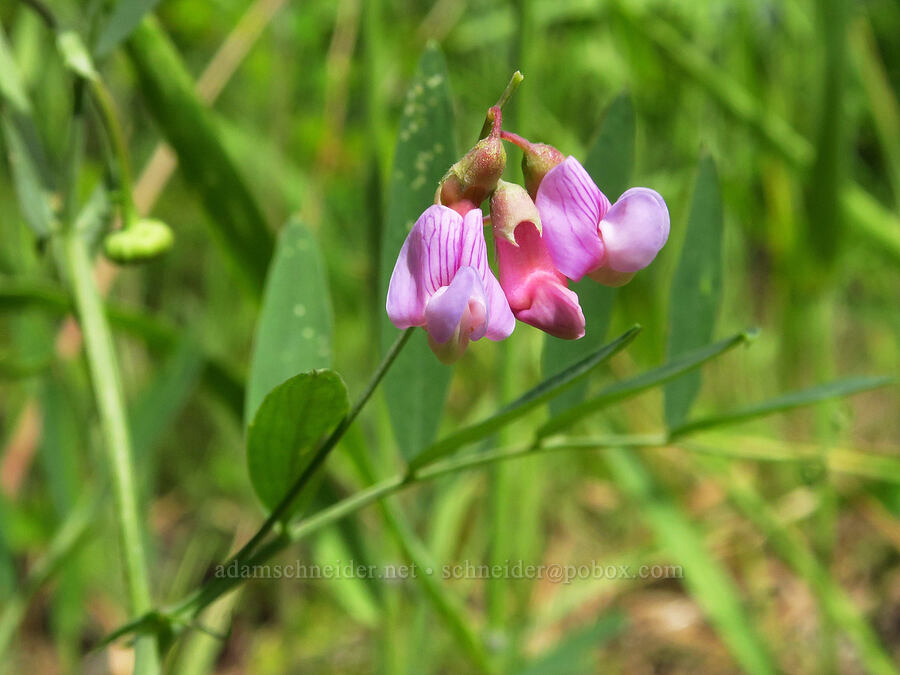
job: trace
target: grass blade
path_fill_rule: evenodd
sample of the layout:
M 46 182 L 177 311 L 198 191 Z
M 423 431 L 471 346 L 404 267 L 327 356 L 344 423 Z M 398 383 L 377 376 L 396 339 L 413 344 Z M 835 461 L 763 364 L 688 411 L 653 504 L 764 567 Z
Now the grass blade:
M 745 481 L 732 472 L 730 477 L 721 460 L 711 460 L 707 464 L 716 468 L 733 504 L 765 535 L 768 544 L 810 587 L 819 598 L 820 603 L 836 626 L 840 628 L 856 647 L 866 672 L 885 675 L 897 673 L 898 669 L 873 629 L 861 614 L 850 597 L 814 555 L 800 533 L 796 529 L 783 524 L 767 502 Z
M 5 115 L 0 118 L 0 125 L 5 143 L 18 203 L 24 220 L 38 238 L 48 238 L 54 227 L 54 217 L 42 183 L 39 170 L 29 151 L 29 147 L 20 133 L 15 122 Z
M 218 132 L 207 110 L 195 95 L 193 83 L 174 46 L 153 18 L 148 16 L 132 34 L 127 43 L 128 53 L 137 73 L 140 89 L 152 115 L 177 154 L 183 171 L 189 177 L 188 184 L 197 191 L 209 216 L 210 231 L 250 291 L 256 296 L 261 294 L 274 242 L 259 205 L 247 187 L 234 162 L 219 140 Z
M 768 651 L 754 629 L 735 584 L 721 564 L 709 553 L 702 534 L 693 521 L 669 496 L 665 494 L 637 456 L 626 450 L 615 448 L 603 454 L 619 488 L 633 499 L 638 510 L 652 531 L 664 554 L 683 567 L 685 586 L 703 610 L 732 653 L 738 664 L 748 673 L 775 673 L 776 671 Z

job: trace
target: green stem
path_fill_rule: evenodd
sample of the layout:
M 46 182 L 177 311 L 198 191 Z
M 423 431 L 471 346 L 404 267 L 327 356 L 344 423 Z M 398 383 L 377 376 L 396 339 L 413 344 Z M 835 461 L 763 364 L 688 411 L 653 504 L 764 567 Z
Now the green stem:
M 123 130 L 115 110 L 115 105 L 109 92 L 102 80 L 98 77 L 89 79 L 91 92 L 101 114 L 106 131 L 109 137 L 118 167 L 119 193 L 119 201 L 121 209 L 122 226 L 127 229 L 137 218 L 137 212 L 133 198 L 133 184 L 127 147 Z
M 483 126 L 479 135 L 479 139 L 485 138 L 490 132 L 494 124 L 494 108 L 501 110 L 524 79 L 524 77 L 521 72 L 517 70 L 513 74 L 507 86 L 495 105 L 488 112 Z
M 398 474 L 360 491 L 306 518 L 284 531 L 283 535 L 266 543 L 252 556 L 237 563 L 238 575 L 216 577 L 181 601 L 163 610 L 162 614 L 178 621 L 187 621 L 219 597 L 244 581 L 243 572 L 249 572 L 254 566 L 263 564 L 282 550 L 324 527 L 329 526 L 368 505 L 413 486 L 450 474 L 541 453 L 569 450 L 590 450 L 614 447 L 655 447 L 667 443 L 663 434 L 600 437 L 583 442 L 548 442 L 542 445 L 532 444 L 457 457 L 431 464 L 410 474 Z M 122 627 L 106 638 L 106 641 L 123 636 L 147 624 L 147 619 L 139 619 L 131 624 Z M 228 566 L 235 564 L 230 560 Z
M 410 328 L 399 335 L 371 378 L 364 392 L 357 400 L 348 414 L 320 447 L 310 462 L 256 533 L 240 550 L 225 563 L 226 566 L 236 563 L 240 566 L 273 529 L 275 525 L 285 517 L 297 496 L 303 489 L 334 448 L 365 405 L 411 336 L 415 328 Z
M 152 608 L 142 532 L 138 512 L 136 487 L 133 468 L 131 443 L 121 382 L 112 337 L 92 271 L 92 263 L 86 242 L 78 233 L 68 232 L 65 238 L 65 256 L 79 321 L 83 332 L 88 364 L 101 422 L 107 462 L 110 470 L 117 514 L 119 535 L 124 556 L 125 577 L 129 595 L 131 613 L 141 616 Z M 137 640 L 135 672 L 154 673 L 160 671 L 155 642 L 150 635 Z

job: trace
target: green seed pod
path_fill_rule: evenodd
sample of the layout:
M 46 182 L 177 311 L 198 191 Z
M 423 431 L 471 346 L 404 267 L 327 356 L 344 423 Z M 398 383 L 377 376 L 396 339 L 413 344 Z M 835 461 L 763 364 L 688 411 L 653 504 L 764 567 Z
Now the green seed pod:
M 140 219 L 131 226 L 107 235 L 104 241 L 104 252 L 109 259 L 120 264 L 135 264 L 148 261 L 164 253 L 173 246 L 174 238 L 172 231 L 164 222 L 154 219 Z

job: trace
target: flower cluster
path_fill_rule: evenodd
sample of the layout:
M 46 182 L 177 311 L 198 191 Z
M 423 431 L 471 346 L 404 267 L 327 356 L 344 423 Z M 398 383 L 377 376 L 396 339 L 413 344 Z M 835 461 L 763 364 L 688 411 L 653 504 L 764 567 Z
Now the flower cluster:
M 663 198 L 651 188 L 630 188 L 612 205 L 578 161 L 548 145 L 533 143 L 501 129 L 501 114 L 497 106 L 488 113 L 493 122 L 491 131 L 445 174 L 436 192 L 435 204 L 427 208 L 414 225 L 402 247 L 391 277 L 386 304 L 387 314 L 397 328 L 424 327 L 432 350 L 443 363 L 452 363 L 462 355 L 471 339 L 503 340 L 512 333 L 517 319 L 561 339 L 578 339 L 585 334 L 585 320 L 577 295 L 568 288 L 568 280 L 577 281 L 586 276 L 610 287 L 622 285 L 653 260 L 669 236 L 669 214 Z M 507 161 L 503 140 L 512 142 L 523 150 L 522 166 L 526 187 L 501 180 Z M 481 203 L 489 199 L 499 281 L 488 264 Z

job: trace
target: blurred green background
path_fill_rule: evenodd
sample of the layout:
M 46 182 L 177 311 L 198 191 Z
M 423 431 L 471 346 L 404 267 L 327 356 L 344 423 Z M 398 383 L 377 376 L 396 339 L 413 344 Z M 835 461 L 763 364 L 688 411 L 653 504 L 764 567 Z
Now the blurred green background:
M 698 412 L 727 409 L 845 374 L 897 374 L 900 357 L 900 6 L 894 0 L 670 1 L 635 0 L 401 1 L 162 0 L 153 11 L 209 104 L 219 138 L 256 197 L 273 232 L 297 213 L 324 252 L 334 318 L 333 363 L 352 391 L 359 391 L 378 361 L 380 231 L 403 98 L 425 44 L 436 40 L 447 60 L 458 148 L 467 148 L 515 68 L 526 78 L 505 110 L 505 128 L 584 158 L 612 101 L 627 93 L 636 114 L 632 184 L 653 187 L 667 199 L 672 219 L 672 237 L 655 262 L 617 293 L 608 338 L 639 322 L 645 331 L 609 368 L 620 378 L 665 361 L 671 293 L 701 156 L 717 165 L 724 211 L 722 296 L 715 337 L 758 325 L 761 337 L 706 367 Z M 897 454 L 900 398 L 893 387 L 700 437 L 695 446 L 642 450 L 645 491 L 594 453 L 558 453 L 446 479 L 405 493 L 399 503 L 437 562 L 519 560 L 530 564 L 703 564 L 710 554 L 734 579 L 745 615 L 779 668 L 787 672 L 867 672 L 873 662 L 848 634 L 861 615 L 886 653 L 900 659 L 900 493 L 893 463 L 863 479 L 851 459 Z M 150 161 L 161 140 L 160 113 L 121 46 L 98 62 L 124 124 L 137 183 L 136 202 L 174 228 L 176 247 L 161 260 L 117 273 L 108 296 L 132 328 L 115 333 L 132 420 L 151 550 L 152 583 L 160 603 L 180 598 L 255 529 L 264 514 L 247 477 L 240 406 L 258 306 L 212 235 L 210 208 L 197 195 L 203 157 L 183 158 L 180 172 Z M 104 480 L 86 371 L 58 304 L 13 300 L 16 288 L 57 294 L 51 244 L 38 246 L 21 215 L 8 161 L 0 164 L 0 284 L 7 289 L 0 316 L 0 608 L 13 595 L 89 482 Z M 670 578 L 571 582 L 454 580 L 445 584 L 505 672 L 735 672 L 735 628 L 707 620 L 710 600 L 696 585 Z M 470 672 L 474 667 L 419 585 L 409 581 L 309 581 L 252 582 L 203 620 L 223 641 L 196 630 L 178 644 L 167 665 L 177 672 Z M 103 508 L 90 535 L 29 606 L 8 659 L 18 672 L 128 672 L 130 651 L 123 645 L 88 654 L 85 650 L 126 619 L 112 517 Z M 30 7 L 3 0 L 0 21 L 32 102 L 52 184 L 54 159 L 65 154 L 73 88 L 47 30 Z M 541 380 L 542 333 L 520 324 L 508 346 L 475 343 L 455 369 L 442 430 L 478 419 Z M 371 507 L 285 553 L 284 561 L 392 564 L 405 560 L 376 509 Z M 372 449 L 381 476 L 400 467 L 383 400 L 377 399 L 344 443 Z M 652 391 L 585 425 L 586 431 L 652 432 L 662 424 L 660 392 Z M 50 1 L 56 16 L 89 35 L 104 2 Z M 340 450 L 319 499 L 322 505 L 363 485 Z M 104 144 L 91 132 L 79 187 L 86 199 L 104 170 Z M 522 438 L 542 420 L 537 414 L 504 432 L 506 443 Z M 520 179 L 518 150 L 510 148 L 509 178 Z M 742 501 L 734 486 L 751 485 L 754 502 Z M 852 602 L 849 610 L 834 597 L 836 584 Z

